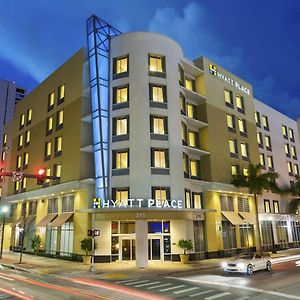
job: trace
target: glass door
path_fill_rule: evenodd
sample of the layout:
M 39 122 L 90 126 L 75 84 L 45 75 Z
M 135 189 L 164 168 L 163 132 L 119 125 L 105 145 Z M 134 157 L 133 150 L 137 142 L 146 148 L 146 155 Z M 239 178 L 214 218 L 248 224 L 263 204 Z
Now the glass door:
M 129 239 L 123 238 L 121 241 L 122 248 L 121 255 L 122 255 L 121 260 L 135 260 L 135 254 L 136 248 L 135 243 L 135 239 Z
M 162 258 L 161 251 L 162 253 L 162 248 L 161 237 L 152 237 L 148 239 L 148 259 L 151 260 L 161 260 Z

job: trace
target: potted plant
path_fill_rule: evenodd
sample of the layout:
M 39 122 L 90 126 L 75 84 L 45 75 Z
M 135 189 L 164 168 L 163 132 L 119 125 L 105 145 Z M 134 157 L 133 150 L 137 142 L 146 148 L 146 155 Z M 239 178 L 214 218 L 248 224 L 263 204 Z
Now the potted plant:
M 91 262 L 91 255 L 89 254 L 92 250 L 92 239 L 90 238 L 86 238 L 80 241 L 81 246 L 81 250 L 85 251 L 85 255 L 83 257 L 83 262 L 85 265 L 89 265 Z
M 182 249 L 184 253 L 180 255 L 181 262 L 185 264 L 188 263 L 189 258 L 189 254 L 188 256 L 187 251 L 193 250 L 193 244 L 191 240 L 184 239 L 180 239 L 178 242 L 177 246 Z
M 33 239 L 31 239 L 31 247 L 34 251 L 34 254 L 37 255 L 38 255 L 39 250 L 41 246 L 41 239 L 39 235 L 35 235 Z

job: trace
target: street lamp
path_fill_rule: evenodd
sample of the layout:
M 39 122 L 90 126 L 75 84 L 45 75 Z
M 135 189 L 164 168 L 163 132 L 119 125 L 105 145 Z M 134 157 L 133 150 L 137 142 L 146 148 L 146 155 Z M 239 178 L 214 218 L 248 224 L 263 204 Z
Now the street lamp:
M 3 206 L 1 210 L 1 211 L 3 214 L 2 227 L 1 242 L 0 257 L 1 260 L 2 258 L 3 248 L 4 238 L 5 222 L 5 218 L 7 211 L 8 213 L 8 208 L 7 206 Z

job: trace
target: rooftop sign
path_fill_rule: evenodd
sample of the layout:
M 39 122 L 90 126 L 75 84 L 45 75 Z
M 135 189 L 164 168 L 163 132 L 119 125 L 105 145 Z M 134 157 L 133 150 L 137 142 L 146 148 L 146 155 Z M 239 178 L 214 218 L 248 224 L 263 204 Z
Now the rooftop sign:
M 230 84 L 241 91 L 248 95 L 250 95 L 250 89 L 244 86 L 238 82 L 226 75 L 225 75 L 218 71 L 216 66 L 212 64 L 209 65 L 209 70 L 210 74 L 211 74 L 217 77 Z

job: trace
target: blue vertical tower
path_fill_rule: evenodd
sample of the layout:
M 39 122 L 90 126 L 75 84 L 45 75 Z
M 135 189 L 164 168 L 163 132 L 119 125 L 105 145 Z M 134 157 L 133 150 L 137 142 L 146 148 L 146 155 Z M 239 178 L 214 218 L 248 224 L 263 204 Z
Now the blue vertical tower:
M 109 110 L 110 106 L 109 99 L 110 53 L 110 39 L 115 36 L 116 36 L 122 33 L 98 17 L 94 15 L 87 20 L 88 55 L 89 61 L 90 83 L 90 90 L 92 114 L 93 139 L 95 170 L 95 177 L 96 181 L 95 188 L 96 189 L 95 193 L 96 197 L 104 200 L 108 200 L 109 176 Z

